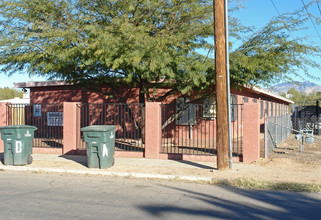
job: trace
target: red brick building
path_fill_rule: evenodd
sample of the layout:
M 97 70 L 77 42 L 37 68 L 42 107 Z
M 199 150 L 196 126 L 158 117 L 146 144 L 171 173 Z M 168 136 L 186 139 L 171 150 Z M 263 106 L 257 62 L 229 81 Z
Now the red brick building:
M 150 158 L 164 158 L 199 160 L 212 160 L 216 153 L 216 147 L 215 143 L 216 135 L 215 129 L 216 125 L 215 114 L 215 94 L 207 99 L 197 102 L 193 108 L 182 109 L 180 120 L 170 115 L 177 113 L 178 103 L 183 104 L 194 97 L 183 96 L 179 94 L 166 97 L 161 103 L 146 103 L 145 108 L 136 119 L 143 121 L 137 131 L 137 122 L 133 123 L 133 117 L 125 116 L 132 121 L 114 121 L 115 115 L 119 116 L 122 110 L 119 106 L 113 107 L 109 106 L 99 107 L 99 114 L 94 108 L 89 111 L 89 120 L 87 124 L 79 124 L 83 120 L 82 116 L 84 109 L 88 110 L 89 103 L 103 106 L 102 103 L 113 103 L 117 105 L 118 100 L 108 97 L 103 98 L 98 94 L 76 88 L 63 81 L 48 81 L 44 82 L 34 82 L 16 83 L 15 88 L 30 88 L 30 104 L 34 107 L 40 104 L 63 104 L 62 110 L 50 110 L 46 113 L 45 124 L 39 127 L 38 133 L 53 132 L 47 128 L 54 129 L 54 124 L 61 125 L 61 136 L 63 140 L 59 143 L 62 147 L 61 153 L 83 149 L 80 131 L 80 127 L 95 124 L 117 124 L 118 143 L 115 155 L 143 156 Z M 293 102 L 285 98 L 267 91 L 255 87 L 253 88 L 243 88 L 239 90 L 231 89 L 231 109 L 233 156 L 247 162 L 257 159 L 264 148 L 260 131 L 263 132 L 265 115 L 272 116 L 283 115 L 289 112 L 289 106 Z M 122 86 L 118 91 L 127 103 L 138 103 L 139 97 L 139 89 Z M 169 88 L 159 88 L 156 93 L 160 95 L 167 93 Z M 122 147 L 126 145 L 131 146 L 134 152 L 126 152 Z M 48 125 L 48 119 L 57 117 L 57 121 Z M 58 112 L 62 112 L 63 123 L 59 121 Z M 187 120 L 183 117 L 191 114 L 193 118 Z M 35 107 L 30 112 L 35 119 Z M 106 93 L 111 92 L 110 88 L 103 88 Z M 170 104 L 175 104 L 173 109 L 169 109 Z M 43 151 L 50 152 L 49 148 L 44 148 Z M 98 122 L 102 117 L 105 121 Z M 53 140 L 46 140 L 49 144 Z M 136 113 L 132 109 L 131 114 Z M 79 106 L 85 107 L 80 110 Z M 42 151 L 40 146 L 37 150 Z M 137 136 L 132 134 L 138 132 Z M 50 148 L 53 152 L 57 150 Z M 26 114 L 26 118 L 31 118 Z

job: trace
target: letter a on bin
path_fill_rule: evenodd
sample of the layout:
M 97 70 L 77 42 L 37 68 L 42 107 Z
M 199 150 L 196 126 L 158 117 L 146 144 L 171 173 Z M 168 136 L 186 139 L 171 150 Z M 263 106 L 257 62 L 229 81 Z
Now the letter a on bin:
M 107 149 L 106 144 L 103 144 L 103 156 L 102 154 L 103 157 L 106 156 L 108 157 L 108 147 Z

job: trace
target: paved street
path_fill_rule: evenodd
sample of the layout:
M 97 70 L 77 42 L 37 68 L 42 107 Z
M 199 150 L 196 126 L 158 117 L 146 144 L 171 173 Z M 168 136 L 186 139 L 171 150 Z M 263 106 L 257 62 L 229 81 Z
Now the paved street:
M 0 171 L 0 183 L 1 219 L 277 219 L 320 219 L 321 213 L 321 194 L 265 191 L 258 191 L 219 186 L 164 181 L 113 177 L 109 176 L 94 176 L 63 174 L 7 171 Z

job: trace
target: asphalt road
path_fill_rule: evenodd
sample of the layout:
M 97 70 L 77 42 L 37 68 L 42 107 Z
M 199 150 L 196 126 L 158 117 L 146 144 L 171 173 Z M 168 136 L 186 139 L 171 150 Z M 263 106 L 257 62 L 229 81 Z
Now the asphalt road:
M 0 171 L 0 219 L 60 219 L 179 219 L 302 219 L 321 219 L 321 194 L 313 193 L 297 193 L 269 191 L 259 191 L 227 187 L 156 180 L 121 178 L 106 176 L 95 176 L 60 174 L 52 174 L 21 172 Z

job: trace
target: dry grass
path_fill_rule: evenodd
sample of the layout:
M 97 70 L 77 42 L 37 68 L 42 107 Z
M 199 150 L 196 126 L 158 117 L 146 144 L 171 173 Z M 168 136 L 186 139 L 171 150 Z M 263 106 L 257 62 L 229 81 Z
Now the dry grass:
M 274 151 L 269 154 L 269 158 L 285 158 L 290 159 L 297 163 L 302 164 L 304 164 L 321 165 L 321 140 L 316 139 L 315 138 L 314 143 L 311 144 L 303 143 L 303 152 L 300 152 L 300 141 L 295 139 L 295 135 L 291 135 L 289 138 L 284 141 L 285 142 L 280 143 L 278 147 L 274 149 Z
M 321 191 L 321 185 L 313 184 L 296 183 L 286 182 L 273 182 L 263 181 L 255 179 L 245 178 L 238 178 L 240 179 L 236 179 L 228 180 L 230 179 L 215 180 L 211 183 L 214 184 L 223 185 L 235 187 L 246 188 L 250 189 L 271 190 L 287 191 L 296 192 L 315 192 L 320 193 Z

